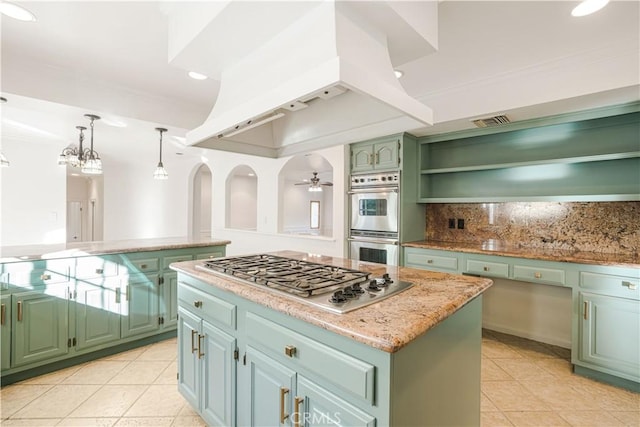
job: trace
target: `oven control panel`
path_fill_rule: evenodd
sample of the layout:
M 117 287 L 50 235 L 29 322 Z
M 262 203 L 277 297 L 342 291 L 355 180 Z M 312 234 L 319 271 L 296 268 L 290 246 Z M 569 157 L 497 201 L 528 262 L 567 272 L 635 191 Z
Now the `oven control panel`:
M 383 173 L 360 175 L 351 175 L 350 182 L 351 188 L 371 187 L 384 186 L 399 186 L 400 172 L 387 172 Z

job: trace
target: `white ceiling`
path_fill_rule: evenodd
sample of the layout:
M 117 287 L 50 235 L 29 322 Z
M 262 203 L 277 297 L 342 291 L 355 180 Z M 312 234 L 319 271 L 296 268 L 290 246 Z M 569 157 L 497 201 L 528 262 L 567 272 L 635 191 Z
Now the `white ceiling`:
M 447 1 L 439 2 L 439 52 L 408 63 L 393 65 L 406 72 L 400 81 L 407 92 L 433 109 L 436 123 L 434 127 L 412 130 L 417 136 L 473 127 L 468 120 L 503 112 L 518 120 L 640 100 L 640 2 L 615 0 L 598 13 L 584 18 L 572 18 L 569 13 L 578 1 Z M 53 134 L 60 140 L 74 141 L 77 137 L 75 125 L 86 124 L 82 114 L 89 112 L 119 118 L 128 123 L 128 127 L 110 132 L 119 132 L 118 143 L 131 149 L 133 145 L 158 140 L 154 126 L 167 126 L 169 136 L 181 136 L 204 121 L 214 104 L 219 86 L 215 80 L 198 81 L 188 78 L 185 71 L 168 64 L 168 36 L 166 8 L 180 6 L 170 2 L 13 1 L 35 13 L 38 22 L 21 22 L 1 16 L 1 92 L 10 101 L 2 107 L 3 135 L 33 135 L 32 131 L 16 126 L 16 122 Z M 237 31 L 252 31 L 248 26 Z

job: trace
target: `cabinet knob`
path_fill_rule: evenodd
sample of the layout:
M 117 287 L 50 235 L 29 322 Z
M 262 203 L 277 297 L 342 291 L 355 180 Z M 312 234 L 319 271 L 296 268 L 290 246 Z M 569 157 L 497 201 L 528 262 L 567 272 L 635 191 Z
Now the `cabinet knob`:
M 637 289 L 637 285 L 631 282 L 627 281 L 622 281 L 622 286 L 626 287 L 630 290 L 634 290 Z
M 433 262 L 433 260 L 432 259 L 428 259 L 427 262 L 428 264 L 432 264 Z
M 104 272 L 105 271 L 101 268 L 97 268 L 95 271 L 96 274 L 103 274 Z
M 194 305 L 197 309 L 198 308 L 202 307 L 203 303 L 202 301 L 194 301 Z
M 292 357 L 296 354 L 297 350 L 297 349 L 295 346 L 291 345 L 286 345 L 284 351 L 286 356 Z
M 534 274 L 534 278 L 539 279 L 543 278 L 542 277 L 542 274 L 539 272 L 535 272 Z
M 488 266 L 484 266 L 483 268 L 483 272 L 484 271 L 486 272 L 490 270 Z
M 140 267 L 141 269 L 145 269 L 147 268 L 147 264 L 141 264 Z
M 49 274 L 42 274 L 40 277 L 41 280 L 46 281 L 44 280 L 49 280 L 51 279 L 51 275 Z

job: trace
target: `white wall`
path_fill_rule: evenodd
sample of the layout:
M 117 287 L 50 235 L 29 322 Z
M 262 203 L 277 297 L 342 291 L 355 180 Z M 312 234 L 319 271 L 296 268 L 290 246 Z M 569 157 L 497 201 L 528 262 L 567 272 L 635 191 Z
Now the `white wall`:
M 256 177 L 252 177 L 239 175 L 230 176 L 227 182 L 227 198 L 229 205 L 227 211 L 227 224 L 229 228 L 248 230 L 256 230 L 257 226 L 257 181 Z

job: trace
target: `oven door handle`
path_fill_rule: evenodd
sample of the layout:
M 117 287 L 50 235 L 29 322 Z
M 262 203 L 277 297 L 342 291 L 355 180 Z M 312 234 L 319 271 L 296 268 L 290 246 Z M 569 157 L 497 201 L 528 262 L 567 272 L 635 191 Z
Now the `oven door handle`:
M 362 189 L 352 190 L 348 191 L 348 194 L 353 194 L 374 193 L 384 193 L 393 192 L 398 193 L 399 189 L 398 187 L 375 187 L 377 188 Z
M 393 239 L 371 238 L 361 237 L 355 238 L 351 237 L 347 239 L 349 240 L 348 241 L 358 242 L 369 243 L 375 243 L 386 244 L 399 245 L 399 241 Z

